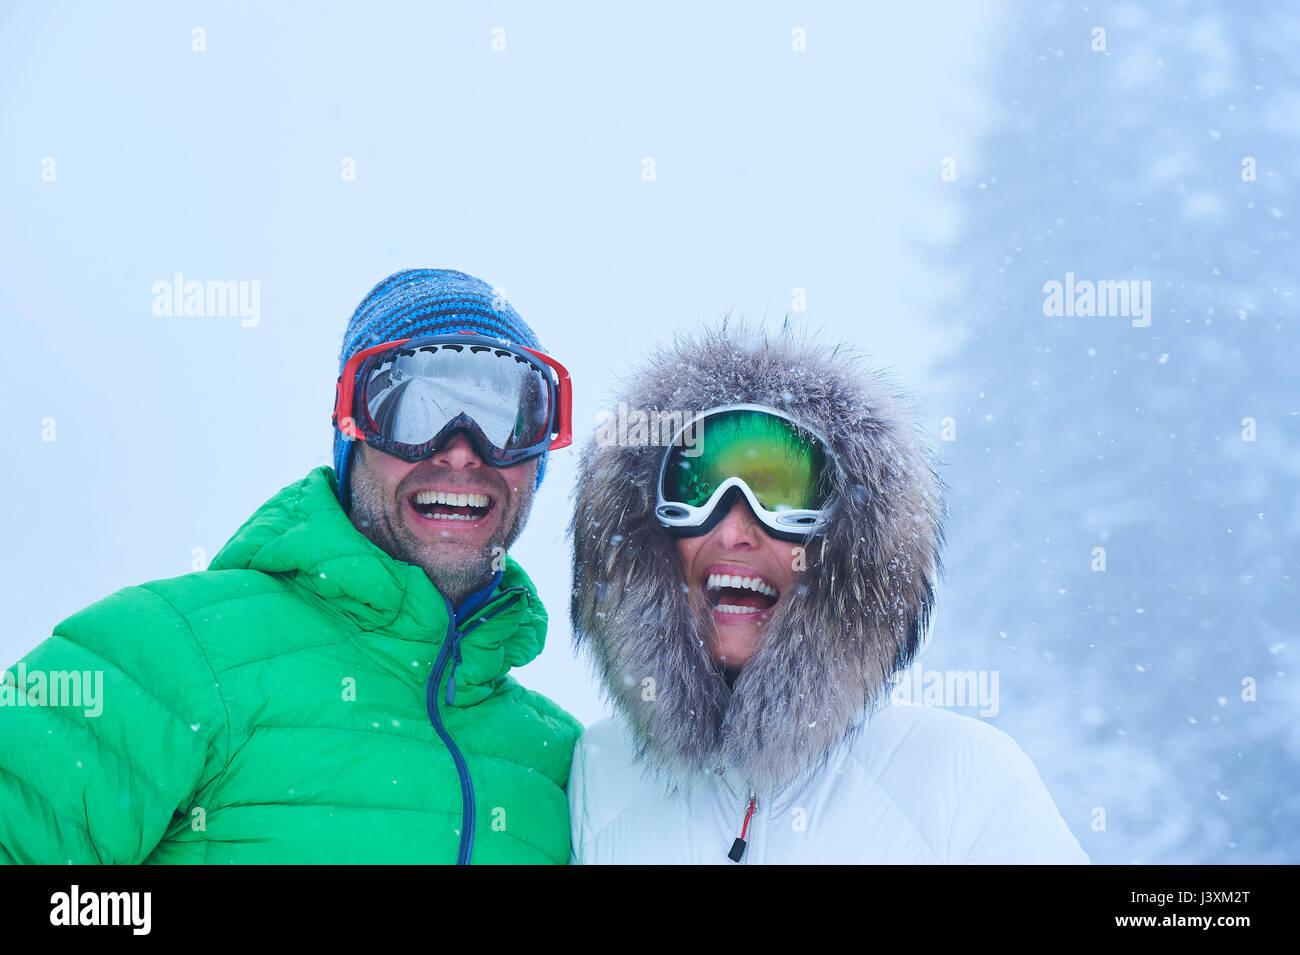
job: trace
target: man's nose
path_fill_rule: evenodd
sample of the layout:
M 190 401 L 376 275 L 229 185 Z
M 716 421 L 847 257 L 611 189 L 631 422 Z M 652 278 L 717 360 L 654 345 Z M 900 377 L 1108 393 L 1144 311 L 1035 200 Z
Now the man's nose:
M 457 432 L 432 457 L 433 462 L 437 465 L 454 469 L 469 469 L 481 467 L 483 463 L 475 451 L 467 436 L 462 432 Z

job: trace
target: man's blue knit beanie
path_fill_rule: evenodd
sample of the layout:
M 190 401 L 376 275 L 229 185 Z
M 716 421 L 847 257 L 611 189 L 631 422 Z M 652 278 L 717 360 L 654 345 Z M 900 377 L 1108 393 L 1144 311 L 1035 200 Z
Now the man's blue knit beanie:
M 384 342 L 424 335 L 451 333 L 465 330 L 506 340 L 515 344 L 543 350 L 534 334 L 502 296 L 481 279 L 453 270 L 414 269 L 397 272 L 380 282 L 371 290 L 353 313 L 345 333 L 339 364 L 340 374 L 347 361 L 359 351 Z M 342 434 L 336 427 L 334 441 L 334 468 L 338 482 L 340 502 L 345 512 L 350 511 L 350 468 L 356 442 Z M 547 454 L 542 454 L 536 483 L 539 488 L 546 468 Z

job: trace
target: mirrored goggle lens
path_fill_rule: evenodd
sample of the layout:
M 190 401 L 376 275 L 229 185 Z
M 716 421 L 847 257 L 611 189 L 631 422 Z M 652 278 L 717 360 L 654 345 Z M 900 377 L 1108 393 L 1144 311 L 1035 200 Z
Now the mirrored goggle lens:
M 785 419 L 759 411 L 736 410 L 710 416 L 702 421 L 696 457 L 686 455 L 691 449 L 682 444 L 671 449 L 665 470 L 663 496 L 667 500 L 699 507 L 706 503 L 721 483 L 734 476 L 743 479 L 765 509 L 774 512 L 797 509 L 821 510 L 830 498 L 830 468 L 825 448 L 819 438 Z
M 459 344 L 427 345 L 385 356 L 369 374 L 363 392 L 364 405 L 377 431 L 387 440 L 415 446 L 431 441 L 450 420 L 463 413 L 474 419 L 490 442 L 503 452 L 534 446 L 549 435 L 551 385 L 537 366 L 503 349 Z

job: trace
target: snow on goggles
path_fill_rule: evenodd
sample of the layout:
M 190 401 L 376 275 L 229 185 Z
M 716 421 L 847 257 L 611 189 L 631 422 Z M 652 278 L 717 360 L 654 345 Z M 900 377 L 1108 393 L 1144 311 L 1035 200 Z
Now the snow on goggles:
M 494 467 L 508 467 L 571 443 L 571 381 L 563 365 L 537 350 L 467 331 L 391 341 L 363 350 L 348 360 L 338 381 L 333 421 L 342 433 L 411 463 L 432 456 L 456 431 L 466 434 L 482 461 Z
M 798 539 L 824 530 L 833 493 L 835 457 L 827 441 L 777 409 L 759 405 L 739 404 L 710 408 L 682 426 L 667 449 L 661 465 L 655 514 L 661 525 L 684 537 L 708 532 L 730 509 L 719 505 L 743 494 L 756 516 L 773 535 L 785 539 Z M 691 447 L 682 438 L 693 425 L 696 429 L 696 447 Z

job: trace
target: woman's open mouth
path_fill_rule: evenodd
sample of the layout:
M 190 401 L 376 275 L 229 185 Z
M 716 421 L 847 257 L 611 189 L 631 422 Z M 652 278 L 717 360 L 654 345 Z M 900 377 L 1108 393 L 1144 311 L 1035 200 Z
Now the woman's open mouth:
M 481 520 L 490 514 L 496 503 L 490 495 L 476 492 L 432 491 L 424 491 L 412 494 L 408 498 L 412 507 L 418 515 L 430 521 L 461 522 L 473 523 Z
M 735 574 L 709 573 L 701 583 L 703 592 L 713 612 L 715 620 L 720 623 L 742 623 L 757 619 L 775 606 L 780 601 L 780 591 L 776 586 L 754 572 L 747 576 Z

